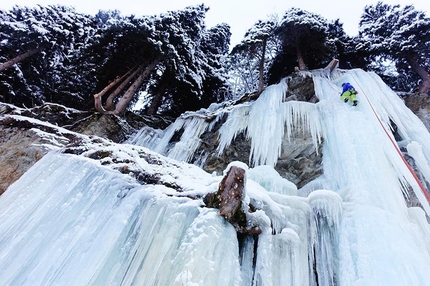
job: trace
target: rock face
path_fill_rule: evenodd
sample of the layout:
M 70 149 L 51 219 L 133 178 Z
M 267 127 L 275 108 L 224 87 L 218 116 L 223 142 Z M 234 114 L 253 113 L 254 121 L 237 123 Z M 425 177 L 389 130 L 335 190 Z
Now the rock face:
M 320 143 L 316 151 L 311 136 L 308 132 L 303 133 L 295 131 L 292 137 L 294 139 L 289 141 L 285 139 L 282 146 L 282 152 L 275 168 L 282 177 L 287 179 L 295 184 L 300 188 L 322 174 L 322 146 Z
M 429 132 L 430 130 L 430 96 L 426 94 L 422 94 L 417 93 L 413 94 L 409 94 L 403 97 L 405 104 L 413 113 L 417 115 L 424 124 Z
M 68 134 L 64 133 L 60 134 L 53 128 L 40 124 L 43 122 L 36 120 L 22 120 L 18 117 L 9 117 L 0 117 L 0 194 L 4 192 L 10 184 L 15 181 L 50 150 L 63 147 L 76 138 L 72 133 Z M 38 128 L 39 130 L 34 129 L 32 128 Z
M 3 126 L 6 124 L 4 120 L 0 120 L 1 129 L 0 130 L 0 194 L 2 194 L 8 187 L 11 184 L 21 177 L 27 170 L 47 152 L 43 145 L 39 136 L 30 130 L 23 129 L 17 126 Z

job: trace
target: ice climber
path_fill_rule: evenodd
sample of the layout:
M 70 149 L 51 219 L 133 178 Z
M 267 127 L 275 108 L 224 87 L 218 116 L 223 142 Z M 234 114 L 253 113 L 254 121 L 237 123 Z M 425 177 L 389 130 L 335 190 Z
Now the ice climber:
M 343 102 L 347 102 L 350 100 L 352 103 L 353 101 L 353 106 L 355 106 L 359 103 L 358 102 L 356 99 L 356 94 L 358 93 L 353 86 L 349 83 L 343 83 L 342 86 L 343 89 L 341 95 L 341 99 L 345 101 Z

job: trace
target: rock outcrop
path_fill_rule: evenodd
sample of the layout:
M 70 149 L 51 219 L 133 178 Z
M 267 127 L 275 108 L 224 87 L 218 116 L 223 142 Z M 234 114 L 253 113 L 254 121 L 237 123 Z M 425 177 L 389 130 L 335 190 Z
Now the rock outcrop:
M 61 148 L 73 141 L 79 139 L 71 132 L 58 132 L 58 130 L 54 125 L 50 126 L 39 120 L 18 116 L 5 116 L 0 118 L 0 195 L 15 181 L 41 158 L 47 153 L 52 150 Z
M 406 106 L 415 114 L 417 115 L 424 124 L 429 132 L 430 130 L 430 96 L 426 94 L 415 93 L 413 94 L 409 94 L 405 95 L 402 97 L 404 101 Z
M 247 226 L 247 215 L 242 205 L 243 201 L 245 185 L 245 175 L 246 171 L 242 168 L 235 166 L 231 166 L 227 173 L 223 178 L 219 185 L 218 191 L 215 193 L 211 193 L 204 197 L 204 201 L 207 207 L 219 208 L 219 214 L 225 218 L 229 222 L 233 225 L 238 233 L 245 234 L 259 235 L 262 229 L 258 226 Z
M 71 145 L 79 145 L 79 140 L 83 139 L 78 135 L 83 134 L 95 137 L 104 138 L 117 143 L 124 141 L 132 133 L 146 125 L 158 128 L 164 128 L 171 122 L 157 117 L 149 118 L 140 116 L 130 112 L 123 118 L 112 115 L 102 115 L 97 113 L 81 111 L 65 107 L 61 105 L 47 103 L 41 106 L 28 109 L 20 108 L 8 104 L 0 103 L 0 195 L 4 192 L 7 188 L 49 151 L 62 148 Z

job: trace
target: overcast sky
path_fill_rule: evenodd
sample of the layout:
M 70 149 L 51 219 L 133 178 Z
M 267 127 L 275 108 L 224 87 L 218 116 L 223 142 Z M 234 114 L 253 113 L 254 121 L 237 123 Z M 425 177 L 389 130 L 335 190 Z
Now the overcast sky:
M 124 15 L 128 15 L 133 14 L 138 16 L 159 14 L 171 10 L 179 10 L 187 6 L 205 3 L 210 9 L 207 14 L 206 19 L 206 23 L 209 28 L 217 24 L 224 22 L 230 24 L 232 35 L 232 45 L 238 44 L 247 30 L 258 20 L 268 19 L 268 15 L 278 14 L 281 18 L 285 11 L 292 7 L 296 7 L 311 12 L 319 14 L 328 20 L 340 19 L 344 26 L 346 33 L 352 36 L 356 35 L 358 30 L 358 22 L 365 6 L 372 4 L 376 4 L 378 0 L 299 0 L 295 1 L 281 0 L 145 0 L 141 1 L 131 0 L 11 0 L 13 1 L 2 0 L 0 4 L 0 8 L 7 11 L 16 5 L 33 7 L 37 4 L 45 5 L 56 4 L 60 4 L 75 7 L 76 11 L 89 14 L 94 15 L 100 10 L 119 10 Z M 397 4 L 403 5 L 412 4 L 418 9 L 424 11 L 430 17 L 430 0 L 418 0 L 414 1 L 406 0 L 384 0 L 383 2 L 390 5 Z

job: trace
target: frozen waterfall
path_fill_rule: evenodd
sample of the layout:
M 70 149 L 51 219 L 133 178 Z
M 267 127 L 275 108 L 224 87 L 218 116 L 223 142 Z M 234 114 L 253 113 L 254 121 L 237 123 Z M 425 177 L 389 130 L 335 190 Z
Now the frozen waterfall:
M 141 185 L 135 180 L 89 157 L 53 152 L 45 156 L 8 189 L 0 198 L 0 285 L 161 285 L 198 285 L 211 286 L 226 285 L 357 286 L 430 285 L 430 226 L 426 218 L 430 207 L 421 185 L 399 153 L 399 149 L 406 150 L 416 163 L 415 167 L 430 184 L 430 135 L 424 125 L 383 82 L 377 75 L 358 70 L 337 70 L 329 76 L 313 74 L 318 103 L 284 101 L 286 82 L 268 87 L 256 101 L 234 105 L 213 105 L 204 112 L 215 119 L 209 122 L 197 112 L 185 114 L 165 130 L 144 129 L 127 143 L 110 149 L 151 175 L 159 176 L 166 184 Z M 237 134 L 244 133 L 251 141 L 251 156 L 248 162 L 231 162 L 238 165 L 247 164 L 244 204 L 251 204 L 255 209 L 246 219 L 262 228 L 262 233 L 257 236 L 240 234 L 214 209 L 204 207 L 201 196 L 216 190 L 222 177 L 206 173 L 198 167 L 187 163 L 201 142 L 200 137 L 205 131 L 210 131 L 222 117 L 225 121 L 219 131 L 219 152 L 228 147 Z M 315 146 L 323 144 L 323 175 L 304 187 L 309 195 L 302 197 L 294 184 L 280 177 L 273 168 L 281 151 L 282 141 L 298 126 L 312 135 Z M 353 107 L 339 100 L 340 84 L 346 80 L 357 88 L 360 105 Z M 413 190 L 423 207 L 407 208 L 404 197 L 407 189 Z M 390 128 L 393 121 L 403 141 L 396 142 Z M 170 141 L 179 129 L 183 131 L 180 140 L 174 144 Z M 180 186 L 183 192 L 179 193 L 169 186 Z

